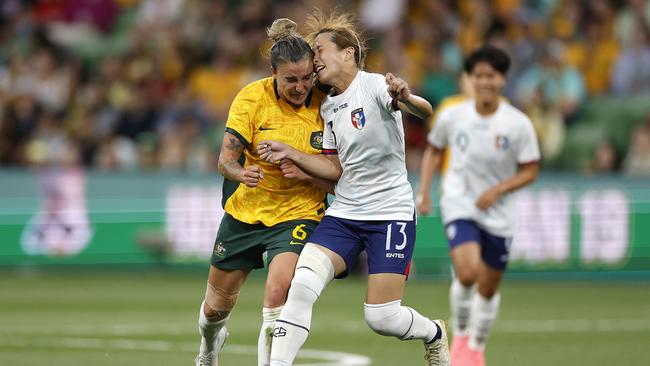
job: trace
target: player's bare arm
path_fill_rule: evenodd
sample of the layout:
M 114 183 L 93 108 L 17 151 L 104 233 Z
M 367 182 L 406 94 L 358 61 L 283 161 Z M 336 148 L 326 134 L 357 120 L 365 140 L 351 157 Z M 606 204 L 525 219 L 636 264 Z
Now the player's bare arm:
M 422 215 L 433 214 L 433 207 L 430 192 L 430 188 L 435 172 L 439 169 L 440 163 L 442 160 L 443 150 L 429 144 L 425 149 L 421 165 L 421 173 L 419 190 L 416 199 L 416 206 L 419 213 Z
M 518 167 L 518 172 L 510 178 L 494 186 L 482 194 L 476 202 L 476 206 L 481 210 L 485 210 L 492 206 L 498 199 L 503 194 L 514 191 L 531 183 L 536 179 L 539 173 L 539 162 L 530 162 L 532 163 L 520 164 Z
M 334 194 L 334 190 L 335 182 L 321 178 L 316 177 L 305 172 L 290 159 L 283 159 L 280 164 L 280 168 L 285 178 L 295 179 L 302 181 L 307 182 L 319 188 L 324 191 L 329 193 Z
M 297 150 L 288 145 L 277 141 L 269 140 L 259 142 L 257 149 L 259 156 L 265 161 L 273 163 L 282 161 L 282 159 L 289 159 L 293 161 L 303 170 L 310 175 L 332 181 L 338 181 L 342 173 L 342 169 L 337 157 L 334 159 L 329 156 L 308 154 Z
M 430 103 L 423 98 L 420 97 L 411 93 L 409 88 L 407 82 L 400 78 L 396 77 L 392 73 L 387 73 L 385 77 L 388 87 L 388 91 L 391 97 L 397 101 L 400 109 L 406 112 L 414 115 L 422 119 L 429 119 L 433 114 L 433 109 Z
M 263 173 L 260 167 L 256 166 L 249 166 L 245 168 L 240 165 L 238 160 L 243 152 L 245 146 L 236 136 L 228 132 L 225 132 L 218 163 L 218 170 L 225 178 L 243 183 L 249 187 L 257 187 L 259 180 L 263 178 Z

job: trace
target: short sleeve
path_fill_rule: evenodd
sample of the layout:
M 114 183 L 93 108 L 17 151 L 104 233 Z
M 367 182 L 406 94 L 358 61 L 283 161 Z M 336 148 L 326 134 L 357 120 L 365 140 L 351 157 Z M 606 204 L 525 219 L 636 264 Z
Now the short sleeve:
M 323 145 L 322 154 L 336 154 L 337 152 L 336 139 L 333 132 L 333 123 L 334 122 L 330 121 L 325 123 L 324 127 L 323 140 Z M 323 119 L 325 119 L 324 117 L 323 115 Z
M 450 118 L 449 115 L 448 110 L 443 110 L 435 114 L 436 116 L 433 122 L 433 125 L 427 137 L 427 140 L 429 144 L 437 148 L 442 149 L 448 145 L 448 127 Z
M 385 81 L 385 77 L 380 74 L 372 74 L 372 89 L 378 102 L 387 112 L 392 113 L 396 112 L 397 110 L 393 101 L 393 99 L 390 95 L 388 91 L 388 87 Z
M 253 132 L 253 123 L 258 104 L 260 92 L 249 86 L 240 91 L 235 98 L 231 106 L 226 124 L 226 131 L 238 137 L 245 146 L 249 146 L 252 140 Z
M 538 140 L 532 124 L 530 120 L 526 118 L 520 129 L 520 133 L 518 137 L 519 141 L 517 143 L 517 154 L 516 158 L 518 163 L 522 164 L 540 161 L 541 156 L 538 143 Z

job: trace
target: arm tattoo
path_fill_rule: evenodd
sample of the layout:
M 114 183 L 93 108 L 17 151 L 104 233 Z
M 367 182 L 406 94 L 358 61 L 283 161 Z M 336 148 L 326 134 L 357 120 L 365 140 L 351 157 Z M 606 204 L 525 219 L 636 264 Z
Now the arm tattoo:
M 226 178 L 232 180 L 238 181 L 238 177 L 240 170 L 241 172 L 242 167 L 237 160 L 240 154 L 243 152 L 244 146 L 238 138 L 234 137 L 230 137 L 225 147 L 227 149 L 232 152 L 239 153 L 235 159 L 229 160 L 222 163 L 218 164 L 218 169 L 221 174 Z
M 234 137 L 230 137 L 228 142 L 226 146 L 229 150 L 238 152 L 242 152 L 244 148 L 244 146 L 240 140 L 238 138 Z

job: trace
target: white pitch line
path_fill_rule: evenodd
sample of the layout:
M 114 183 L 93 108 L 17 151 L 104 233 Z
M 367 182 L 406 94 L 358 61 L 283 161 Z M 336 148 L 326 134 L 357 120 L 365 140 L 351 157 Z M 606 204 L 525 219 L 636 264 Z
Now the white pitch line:
M 79 336 L 91 334 L 96 336 L 100 335 L 105 336 L 121 336 L 144 335 L 156 334 L 175 335 L 181 335 L 198 332 L 194 323 L 165 323 L 163 324 L 30 324 L 0 325 L 0 333 L 39 334 L 62 334 L 75 336 Z
M 180 342 L 120 339 L 80 338 L 70 337 L 27 339 L 13 336 L 8 338 L 0 337 L 2 346 L 25 347 L 67 348 L 124 350 L 153 351 L 159 352 L 176 351 L 195 352 L 198 346 L 196 343 Z M 372 360 L 367 356 L 349 353 L 308 349 L 304 349 L 299 352 L 299 356 L 325 361 L 316 363 L 302 363 L 296 365 L 305 366 L 364 366 L 371 365 Z M 252 355 L 257 354 L 257 346 L 229 344 L 222 352 L 231 354 Z
M 195 343 L 120 338 L 116 339 L 95 338 L 104 335 L 115 336 L 142 335 L 157 334 L 178 335 L 194 333 L 195 329 L 183 323 L 166 324 L 76 324 L 65 325 L 49 324 L 0 324 L 0 346 L 62 348 L 131 350 L 165 352 L 174 351 L 195 352 L 198 347 Z M 563 319 L 507 320 L 497 321 L 495 333 L 525 334 L 542 333 L 579 333 L 594 332 L 607 333 L 630 332 L 650 332 L 650 318 L 625 319 Z M 308 349 L 304 349 L 298 354 L 302 357 L 320 360 L 315 363 L 304 363 L 300 366 L 368 366 L 373 361 L 367 356 L 348 353 Z M 256 346 L 229 344 L 222 351 L 229 354 L 254 355 L 257 351 Z M 365 325 L 361 322 L 352 321 L 345 324 L 346 331 L 350 333 L 367 332 Z M 326 325 L 318 327 L 322 330 L 329 329 Z M 84 337 L 91 333 L 94 337 Z
M 179 323 L 166 323 L 164 324 L 17 324 L 12 325 L 0 324 L 0 334 L 26 334 L 83 336 L 91 334 L 95 336 L 125 336 L 159 334 L 172 335 L 196 334 L 196 329 L 193 324 Z M 494 331 L 498 333 L 556 333 L 613 332 L 639 332 L 650 331 L 650 318 L 624 319 L 541 319 L 519 320 L 497 320 Z M 348 333 L 365 333 L 369 331 L 365 323 L 361 321 L 347 321 L 343 324 L 336 324 L 336 330 Z M 334 328 L 329 324 L 324 324 L 317 323 L 313 328 L 320 332 L 326 332 Z M 256 322 L 250 326 L 258 326 Z

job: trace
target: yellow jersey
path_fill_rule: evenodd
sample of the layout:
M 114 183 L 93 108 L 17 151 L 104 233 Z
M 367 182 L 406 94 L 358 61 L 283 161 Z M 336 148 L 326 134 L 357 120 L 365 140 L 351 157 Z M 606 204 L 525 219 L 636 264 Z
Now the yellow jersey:
M 235 98 L 231 106 L 226 126 L 226 131 L 238 137 L 245 146 L 244 152 L 239 161 L 242 166 L 258 165 L 262 170 L 265 176 L 254 189 L 240 183 L 228 180 L 224 181 L 223 205 L 225 211 L 241 222 L 271 226 L 288 221 L 300 219 L 320 221 L 326 209 L 326 193 L 311 184 L 284 177 L 278 165 L 262 161 L 257 154 L 257 144 L 263 140 L 274 140 L 282 142 L 305 153 L 318 154 L 322 153 L 323 122 L 319 110 L 324 93 L 314 87 L 303 106 L 295 107 L 284 101 L 278 94 L 274 78 L 270 77 L 253 82 L 242 89 Z

